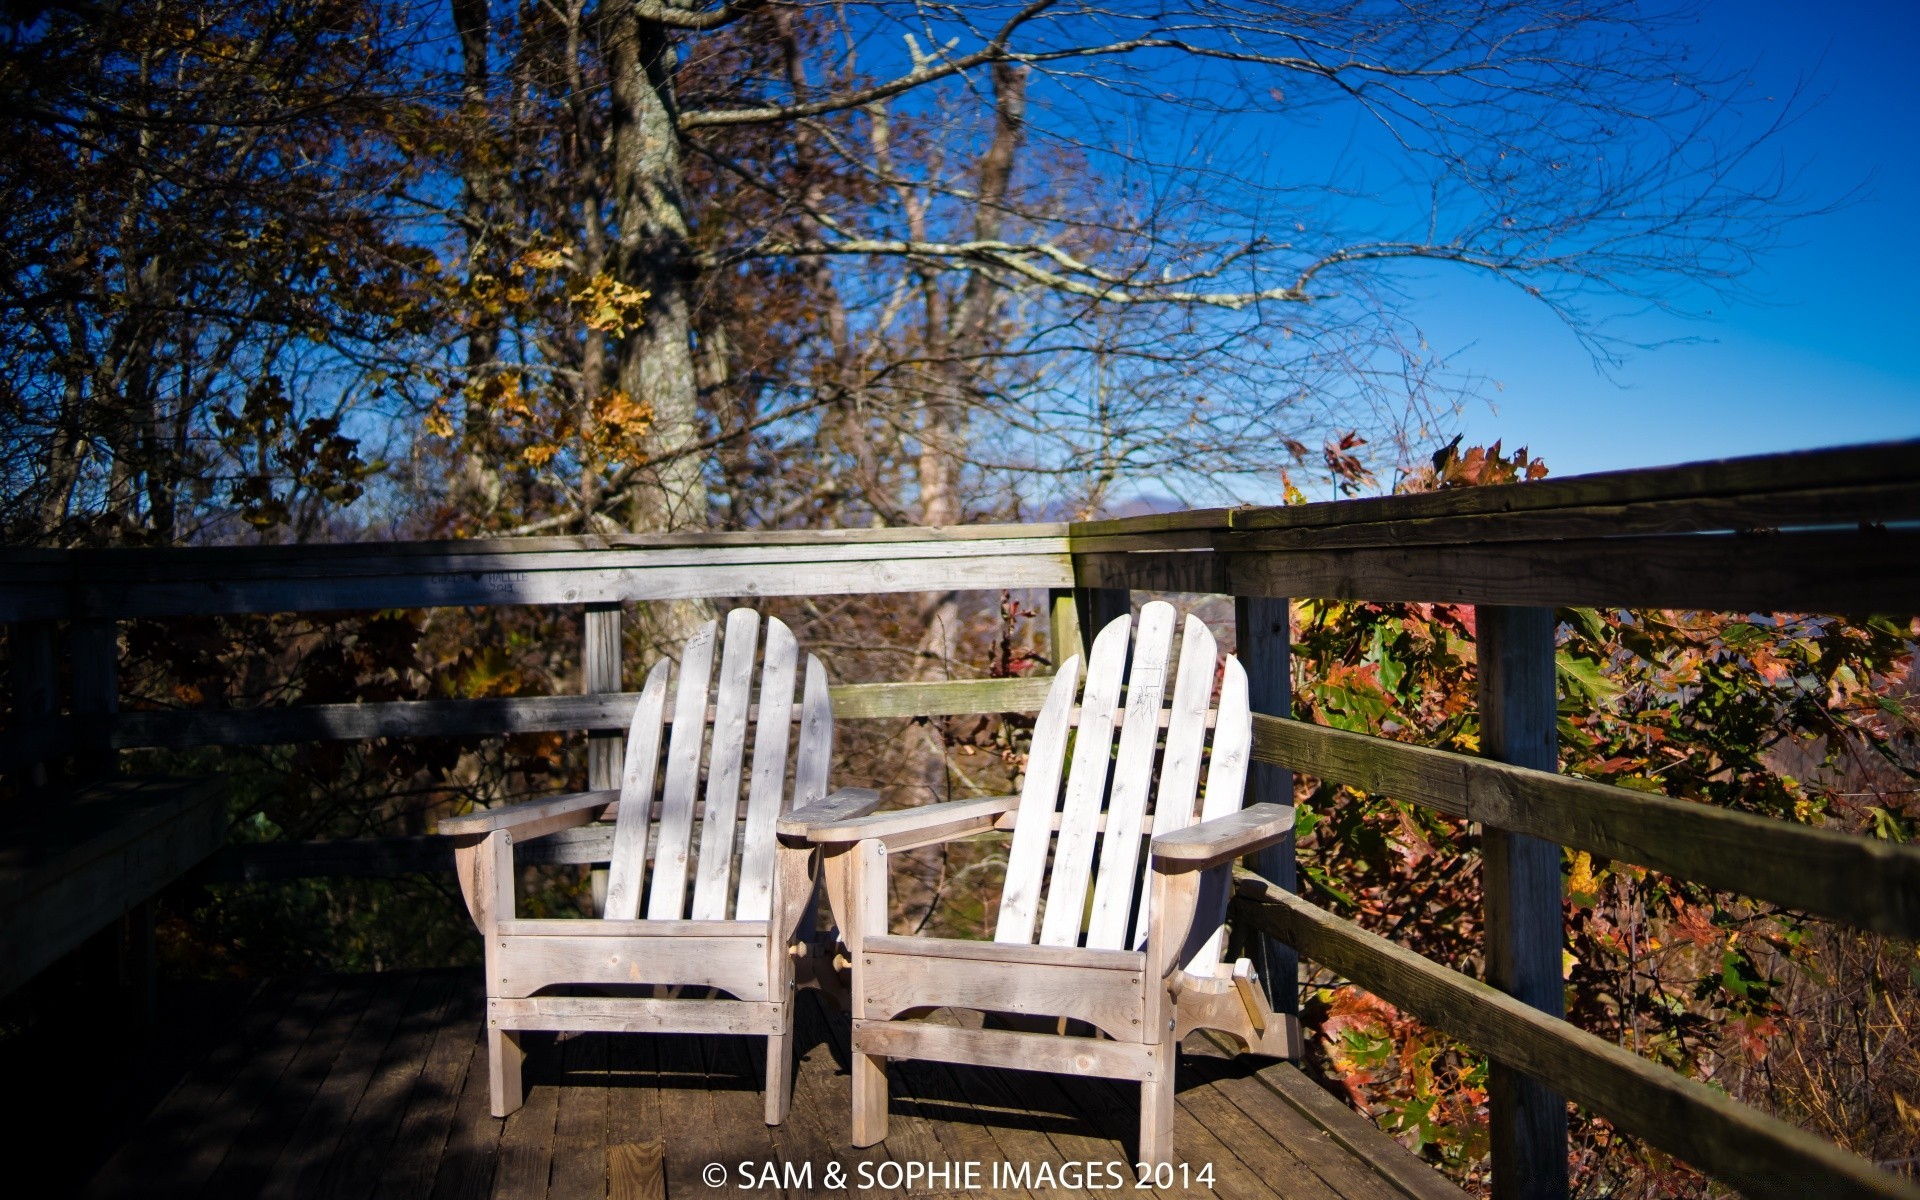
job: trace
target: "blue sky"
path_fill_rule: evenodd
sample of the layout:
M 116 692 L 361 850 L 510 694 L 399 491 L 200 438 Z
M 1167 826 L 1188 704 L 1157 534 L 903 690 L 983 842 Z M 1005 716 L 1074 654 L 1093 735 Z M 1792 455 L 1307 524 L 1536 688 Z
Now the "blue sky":
M 1747 281 L 1758 301 L 1715 306 L 1714 319 L 1700 322 L 1644 315 L 1623 328 L 1637 340 L 1702 339 L 1635 352 L 1611 380 L 1597 373 L 1590 358 L 1550 314 L 1503 285 L 1456 275 L 1433 278 L 1417 312 L 1432 345 L 1455 364 L 1498 380 L 1492 407 L 1476 404 L 1463 415 L 1468 443 L 1526 444 L 1560 475 L 1744 454 L 1920 436 L 1920 339 L 1914 332 L 1920 271 L 1920 132 L 1920 80 L 1910 56 L 1920 37 L 1920 0 L 1866 0 L 1819 5 L 1772 0 L 1714 0 L 1704 7 L 1696 43 L 1757 68 L 1756 85 L 1783 97 L 1803 78 L 1816 103 L 1779 143 L 1785 157 L 1803 166 L 1808 187 L 1830 199 L 1863 184 L 1859 199 L 1835 212 L 1800 221 Z

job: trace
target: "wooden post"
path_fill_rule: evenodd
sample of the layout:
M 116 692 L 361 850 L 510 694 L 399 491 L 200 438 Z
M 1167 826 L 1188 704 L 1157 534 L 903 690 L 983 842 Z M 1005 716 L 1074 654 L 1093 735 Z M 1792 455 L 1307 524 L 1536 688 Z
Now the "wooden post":
M 1051 589 L 1049 593 L 1050 638 L 1048 651 L 1056 672 L 1070 657 L 1081 655 L 1084 665 L 1085 645 L 1074 591 L 1070 589 Z
M 618 602 L 589 604 L 585 611 L 583 692 L 588 695 L 622 691 L 622 666 L 621 606 Z M 624 763 L 625 739 L 623 734 L 607 731 L 590 731 L 588 735 L 588 788 L 594 790 L 619 787 Z M 608 868 L 594 866 L 589 875 L 594 913 L 598 915 L 604 911 L 608 882 Z
M 1131 595 L 1127 588 L 1083 588 L 1075 591 L 1080 626 L 1084 644 L 1089 646 L 1105 626 L 1118 617 L 1129 615 L 1131 611 Z
M 1488 981 L 1502 991 L 1551 1016 L 1564 1017 L 1561 848 L 1553 842 L 1487 828 L 1483 840 Z M 1538 770 L 1557 770 L 1555 622 L 1551 608 L 1480 606 L 1477 611 L 1477 650 L 1482 754 L 1493 759 Z M 1489 1078 L 1493 1190 L 1498 1200 L 1544 1200 L 1568 1195 L 1566 1101 L 1546 1086 L 1496 1063 Z
M 1290 662 L 1291 636 L 1290 599 L 1240 596 L 1235 598 L 1236 653 L 1248 675 L 1250 705 L 1253 711 L 1281 717 L 1292 716 Z M 1271 1008 L 1278 1014 L 1298 1015 L 1298 952 L 1277 939 L 1262 935 L 1250 939 L 1249 956 L 1265 987 Z M 1245 803 L 1293 804 L 1293 775 L 1289 769 L 1257 761 L 1250 764 Z M 1283 842 L 1248 858 L 1244 865 L 1268 881 L 1291 892 L 1298 892 L 1294 841 L 1291 835 Z
M 58 708 L 58 688 L 54 642 L 54 624 L 51 620 L 13 623 L 9 630 L 12 675 L 11 688 L 16 727 L 23 730 L 54 718 Z M 23 778 L 33 787 L 44 787 L 48 780 L 47 766 L 43 760 L 22 771 Z
M 72 711 L 76 721 L 75 746 L 87 753 L 78 773 L 83 777 L 117 774 L 117 756 L 111 749 L 111 720 L 118 708 L 118 622 L 107 619 L 78 619 L 72 622 L 70 633 Z

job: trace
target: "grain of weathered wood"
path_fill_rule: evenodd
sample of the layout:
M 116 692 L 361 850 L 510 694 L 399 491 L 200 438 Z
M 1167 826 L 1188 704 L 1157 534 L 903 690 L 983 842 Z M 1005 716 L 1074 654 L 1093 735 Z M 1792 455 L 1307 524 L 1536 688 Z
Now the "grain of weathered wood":
M 256 1193 L 263 1200 L 312 1196 L 324 1178 L 329 1164 L 341 1156 L 348 1134 L 353 1132 L 358 1111 L 375 1079 L 376 1069 L 408 1009 L 420 982 L 417 976 L 401 981 L 398 986 L 379 987 L 335 1056 L 314 1095 Z M 410 1057 L 409 1067 L 417 1071 L 419 1061 Z
M 1074 576 L 1079 587 L 1096 591 L 1148 590 L 1203 594 L 1223 594 L 1235 590 L 1229 584 L 1224 556 L 1210 550 L 1183 551 L 1111 552 L 1076 553 L 1073 557 Z
M 1130 617 L 1119 617 L 1105 625 L 1095 637 L 1082 698 L 1083 717 L 1075 741 L 1062 799 L 1060 831 L 1054 842 L 1038 938 L 1039 944 L 1071 947 L 1078 943 L 1085 914 L 1087 889 L 1097 837 L 1094 821 L 1100 816 L 1111 764 L 1114 722 L 1111 715 L 1120 698 L 1130 630 Z
M 1917 1198 L 1920 1189 L 1814 1136 L 1539 1011 L 1480 982 L 1447 969 L 1249 875 L 1241 875 L 1237 916 L 1288 941 L 1304 955 L 1512 1068 L 1549 1081 L 1568 1098 L 1751 1196 L 1790 1198 L 1822 1189 L 1825 1195 Z
M 1303 1137 L 1288 1140 L 1289 1146 L 1330 1143 L 1332 1151 L 1353 1158 L 1391 1181 L 1399 1192 L 1416 1200 L 1459 1200 L 1462 1191 L 1367 1119 L 1346 1106 L 1292 1065 L 1276 1064 L 1260 1070 L 1252 1078 L 1296 1112 L 1304 1123 Z M 1280 1113 L 1261 1107 L 1263 1127 L 1279 1129 L 1281 1120 Z
M 1682 533 L 1816 528 L 1857 529 L 1860 525 L 1906 521 L 1920 517 L 1920 482 L 1909 480 L 1895 483 L 1773 492 L 1756 495 L 1625 503 L 1310 526 L 1259 527 L 1259 512 L 1237 520 L 1248 520 L 1250 532 L 1220 532 L 1212 535 L 1213 548 L 1228 551 L 1335 549 L 1352 547 L 1443 544 Z
M 610 1089 L 607 1085 L 609 1038 L 604 1034 L 576 1034 L 561 1042 L 561 1073 L 555 1085 L 558 1105 L 551 1167 L 545 1195 L 557 1200 L 573 1200 L 584 1197 L 598 1200 L 609 1193 L 609 1160 L 607 1134 Z
M 218 1162 L 217 1153 L 226 1150 L 222 1143 L 214 1156 L 201 1152 L 203 1130 L 218 1133 L 213 1111 L 236 1077 L 279 1038 L 279 1023 L 302 998 L 297 984 L 277 978 L 260 985 L 224 1040 L 187 1072 L 86 1185 L 81 1194 L 99 1199 L 139 1195 L 163 1180 L 170 1188 L 197 1159 L 205 1168 L 190 1180 L 195 1188 Z
M 1132 946 L 1131 920 L 1139 889 L 1139 863 L 1146 812 L 1153 790 L 1160 715 L 1168 693 L 1167 680 L 1176 617 L 1171 605 L 1152 604 L 1143 609 L 1135 635 L 1124 706 L 1128 717 L 1119 735 L 1099 846 L 1099 861 L 1086 928 L 1085 946 L 1116 949 Z M 1204 704 L 1196 716 L 1189 710 L 1187 724 L 1204 736 Z
M 323 1017 L 307 1030 L 282 1029 L 283 1035 L 291 1044 L 284 1058 L 278 1053 L 265 1057 L 260 1074 L 247 1073 L 236 1081 L 235 1088 L 260 1088 L 260 1098 L 219 1158 L 200 1194 L 210 1197 L 255 1197 L 271 1178 L 273 1165 L 290 1140 L 377 990 L 375 983 L 366 977 L 346 977 L 332 994 Z
M 816 1185 L 826 1162 L 1017 1162 L 1061 1168 L 1070 1163 L 1130 1161 L 1135 1085 L 925 1063 L 896 1064 L 894 1125 L 886 1148 L 857 1153 L 846 1146 L 848 1080 L 837 1064 L 845 1032 L 806 1000 L 798 1022 L 802 1055 L 793 1117 L 777 1131 L 762 1124 L 756 1083 L 763 1066 L 749 1041 L 591 1035 L 554 1041 L 530 1037 L 528 1073 L 535 1107 L 550 1093 L 554 1112 L 544 1185 L 538 1185 L 538 1147 L 495 1189 L 495 1170 L 504 1122 L 486 1115 L 485 1072 L 477 1055 L 479 981 L 473 972 L 396 973 L 359 981 L 368 1013 L 411 988 L 416 1000 L 383 1052 L 353 1044 L 376 1030 L 363 1019 L 335 1061 L 379 1059 L 379 1065 L 336 1142 L 334 1130 L 303 1119 L 261 1186 L 275 1191 L 290 1186 L 282 1168 L 317 1157 L 294 1143 L 310 1135 L 333 1147 L 331 1165 L 301 1176 L 304 1194 L 365 1195 L 356 1182 L 375 1172 L 382 1197 L 602 1195 L 613 1171 L 595 1149 L 661 1140 L 678 1194 L 709 1195 L 697 1173 L 706 1162 L 777 1161 L 814 1164 Z M 1215 1163 L 1220 1197 L 1382 1200 L 1379 1186 L 1328 1189 L 1294 1154 L 1307 1136 L 1319 1139 L 1310 1149 L 1340 1154 L 1303 1119 L 1239 1120 L 1221 1103 L 1246 1066 L 1184 1071 L 1176 1122 L 1185 1160 Z M 172 1171 L 199 1148 L 199 1135 L 163 1105 L 114 1158 L 126 1163 L 135 1144 L 156 1151 L 132 1187 L 97 1195 L 195 1194 L 199 1186 Z M 243 1019 L 233 1032 L 243 1047 L 218 1046 L 188 1076 L 205 1082 L 213 1063 L 246 1064 L 256 1082 L 264 1079 L 255 1050 L 305 1039 L 316 1019 L 310 1004 Z M 438 1029 L 415 1028 L 416 1021 L 451 987 L 451 1005 Z M 397 1134 L 386 1101 L 411 1080 Z M 272 1083 L 258 1096 L 260 1108 L 285 1107 Z M 511 1186 L 520 1166 L 530 1166 L 531 1191 Z M 982 1196 L 1026 1196 L 1026 1189 L 980 1190 Z M 283 1076 L 297 1093 L 309 1085 L 298 1071 Z M 307 988 L 279 988 L 283 998 L 313 995 Z M 1354 1166 L 1342 1178 L 1367 1181 L 1368 1169 Z M 1426 1170 L 1402 1150 L 1390 1147 L 1398 1160 Z M 782 1194 L 782 1190 L 736 1190 L 741 1195 Z M 1208 1195 L 1175 1189 L 1155 1195 Z
M 1590 780 L 1552 774 L 1305 723 L 1255 715 L 1256 754 L 1307 774 L 1432 807 L 1497 828 L 1529 835 L 1896 936 L 1920 935 L 1920 848 L 1660 796 Z
M 1250 707 L 1254 713 L 1284 718 L 1292 717 L 1291 602 L 1289 598 L 1235 597 L 1236 654 L 1248 672 Z M 1275 940 L 1257 936 L 1250 939 L 1249 956 L 1276 1013 L 1295 1014 L 1299 1010 L 1298 961 L 1291 948 Z M 1293 772 L 1277 764 L 1260 760 L 1257 754 L 1249 767 L 1247 803 L 1293 804 Z M 1250 858 L 1245 866 L 1287 890 L 1298 891 L 1295 846 L 1291 837 Z
M 503 1123 L 490 1114 L 490 1085 L 483 1016 L 476 1024 L 478 1035 L 452 1111 L 445 1147 L 431 1183 L 430 1200 L 478 1200 L 491 1195 Z M 483 981 L 475 980 L 481 984 L 478 1008 L 484 1013 Z
M 655 919 L 674 920 L 685 916 L 685 885 L 690 856 L 698 774 L 705 738 L 705 723 L 684 720 L 674 723 L 668 745 L 662 794 L 662 810 L 655 837 L 654 864 L 645 913 Z M 676 709 L 681 712 L 705 711 L 719 622 L 710 620 L 688 641 L 682 652 L 676 695 Z
M 529 1060 L 538 1066 L 524 1103 L 504 1118 L 501 1127 L 491 1193 L 494 1200 L 516 1200 L 545 1196 L 551 1168 L 560 1089 L 550 1081 L 550 1061 L 558 1056 L 561 1047 L 550 1040 L 528 1038 Z
M 1028 819 L 1016 822 L 1002 889 L 1000 912 L 996 922 L 995 941 L 1021 945 L 1032 942 L 1039 914 L 1052 826 L 1068 743 L 1068 722 L 1080 676 L 1081 660 L 1077 657 L 1066 660 L 1050 683 L 1048 695 L 1035 726 L 1019 807 Z
M 664 736 L 663 718 L 670 665 L 665 658 L 652 666 L 633 714 L 619 786 L 622 803 L 616 820 L 606 896 L 600 916 L 616 920 L 636 919 L 644 891 L 661 744 Z
M 1220 509 L 1071 524 L 1071 536 L 1115 535 L 1175 528 L 1266 529 L 1367 524 L 1468 515 L 1546 511 L 1589 506 L 1716 498 L 1835 487 L 1913 483 L 1920 442 L 1907 441 L 1779 454 L 1772 454 L 1576 476 L 1514 485 L 1455 489 L 1307 505 Z
M 1487 982 L 1553 1018 L 1565 1016 L 1562 951 L 1565 943 L 1559 845 L 1499 828 L 1488 828 L 1483 837 L 1483 878 Z M 1551 609 L 1481 606 L 1477 615 L 1478 701 L 1482 752 L 1489 758 L 1541 772 L 1553 772 L 1558 764 L 1555 620 Z M 1495 1200 L 1558 1200 L 1569 1193 L 1566 1102 L 1545 1083 L 1496 1062 L 1490 1074 L 1488 1107 Z
M 207 858 L 225 838 L 227 820 L 225 780 L 213 779 L 110 779 L 82 788 L 61 803 L 40 805 L 10 814 L 0 826 L 0 994 L 6 994 Z
M 1211 1145 L 1186 1137 L 1187 1129 L 1177 1129 L 1182 1161 L 1195 1168 L 1203 1164 L 1212 1165 L 1219 1180 L 1214 1189 L 1223 1196 L 1279 1195 L 1288 1200 L 1331 1200 L 1359 1189 L 1342 1193 L 1323 1181 L 1299 1155 L 1300 1129 L 1258 1123 L 1230 1101 L 1223 1084 L 1233 1082 L 1229 1076 L 1210 1086 L 1188 1087 L 1179 1095 L 1179 1108 L 1192 1119 L 1193 1124 L 1214 1136 Z M 1213 1064 L 1188 1061 L 1182 1067 L 1188 1071 Z
M 111 744 L 116 748 L 182 748 L 201 745 L 256 745 L 398 737 L 447 737 L 533 732 L 628 729 L 642 692 L 594 695 L 415 701 L 212 710 L 140 711 L 118 713 L 111 721 Z M 836 717 L 863 719 L 1035 711 L 1040 707 L 1052 677 L 935 681 L 923 683 L 845 685 L 828 689 Z M 45 749 L 26 745 L 24 732 L 18 751 L 0 750 L 24 758 Z M 663 709 L 670 722 L 674 708 L 670 700 Z M 757 704 L 748 711 L 758 721 Z
M 827 567 L 886 562 L 961 560 L 1062 553 L 1068 545 L 1064 537 L 1025 535 L 992 539 L 903 538 L 890 543 L 788 544 L 753 539 L 724 546 L 628 546 L 599 549 L 494 552 L 468 548 L 464 542 L 447 543 L 435 553 L 397 558 L 383 546 L 360 546 L 360 553 L 317 559 L 289 557 L 274 561 L 237 556 L 119 556 L 75 561 L 74 580 L 79 586 L 104 585 L 119 587 L 143 583 L 218 581 L 240 583 L 270 580 L 368 579 L 397 576 L 581 573 L 614 569 L 654 570 L 808 566 Z
M 650 600 L 855 594 L 1067 586 L 1073 581 L 1072 567 L 1063 541 L 1057 551 L 1028 550 L 971 557 L 887 557 L 841 562 L 768 563 L 753 561 L 717 565 L 639 566 L 632 551 L 623 563 L 590 556 L 563 569 L 531 570 L 511 562 L 456 573 L 386 574 L 246 579 L 159 579 L 149 582 L 99 581 L 75 585 L 71 611 L 92 618 L 113 618 L 502 605 L 565 605 Z
M 691 915 L 694 919 L 725 919 L 732 899 L 733 837 L 739 813 L 748 721 L 748 707 L 758 644 L 759 614 L 743 607 L 728 613 L 722 661 L 716 686 L 716 702 L 706 769 L 706 785 Z
M 46 782 L 46 771 L 39 765 L 59 752 L 47 734 L 55 723 L 59 707 L 59 680 L 56 668 L 54 621 L 19 621 L 8 626 L 7 636 L 10 664 L 11 724 L 4 741 L 0 741 L 0 769 L 9 773 L 33 767 L 29 782 L 37 786 Z M 33 736 L 23 738 L 18 731 L 25 729 Z
M 1920 595 L 1920 532 L 1901 528 L 1866 532 L 1787 532 L 1765 536 L 1699 535 L 1575 539 L 1446 546 L 1224 554 L 1223 578 L 1209 590 L 1255 595 L 1551 607 L 1683 608 L 1731 611 L 1847 613 L 1911 611 Z
M 733 915 L 742 920 L 766 920 L 771 914 L 774 897 L 774 854 L 777 842 L 775 825 L 791 799 L 784 788 L 788 748 L 791 741 L 794 691 L 799 668 L 797 643 L 789 628 L 776 618 L 769 618 L 765 648 L 743 839 L 740 885 Z
M 478 980 L 465 973 L 445 972 L 447 998 L 407 1103 L 390 1151 L 377 1164 L 379 1181 L 371 1194 L 377 1200 L 419 1200 L 430 1192 L 449 1139 L 458 1102 L 470 1072 L 485 1075 L 484 1053 L 476 1032 L 484 1007 Z
M 1155 837 L 1151 846 L 1158 870 L 1202 870 L 1231 859 L 1255 853 L 1261 847 L 1289 833 L 1293 827 L 1294 811 L 1291 805 L 1261 804 L 1225 814 Z
M 664 1141 L 656 1140 L 640 1143 L 617 1143 L 609 1146 L 610 1186 L 608 1194 L 612 1200 L 667 1200 L 664 1166 Z

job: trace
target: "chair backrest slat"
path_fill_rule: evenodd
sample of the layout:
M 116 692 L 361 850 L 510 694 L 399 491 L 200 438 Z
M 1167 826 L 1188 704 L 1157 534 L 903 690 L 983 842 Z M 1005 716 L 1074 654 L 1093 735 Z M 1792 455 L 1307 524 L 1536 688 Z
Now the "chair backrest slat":
M 647 845 L 664 722 L 666 693 L 670 674 L 670 662 L 664 658 L 653 666 L 642 689 L 628 735 L 606 899 L 602 916 L 613 919 L 632 919 L 637 917 L 644 882 Z
M 672 920 L 684 917 L 686 879 L 701 752 L 705 738 L 707 695 L 711 677 L 718 621 L 710 621 L 688 641 L 683 652 L 675 704 L 675 717 L 669 743 L 661 817 L 646 915 L 651 919 Z
M 691 917 L 697 920 L 724 920 L 731 897 L 732 871 L 752 685 L 758 639 L 759 615 L 751 609 L 737 608 L 727 615 L 713 721 Z
M 1071 712 L 1080 677 L 1081 659 L 1077 654 L 1060 666 L 1035 724 L 1020 804 L 1015 820 L 994 940 L 1001 943 L 1032 944 L 1039 911 L 1047 858 L 1052 839 L 1052 820 L 1056 807 L 1070 729 Z
M 1040 945 L 1072 946 L 1079 945 L 1096 838 L 1096 827 L 1102 806 L 1113 747 L 1114 712 L 1120 697 L 1131 619 L 1130 615 L 1117 618 L 1094 638 L 1082 703 L 1082 713 L 1063 801 L 1060 833 L 1055 841 L 1053 865 L 1041 924 Z
M 1095 948 L 1142 947 L 1149 925 L 1147 872 L 1142 869 L 1148 838 L 1240 810 L 1252 745 L 1247 675 L 1236 657 L 1221 658 L 1215 638 L 1204 622 L 1189 613 L 1183 622 L 1171 698 L 1166 691 L 1176 613 L 1172 606 L 1156 600 L 1143 606 L 1128 668 L 1129 618 L 1119 618 L 1100 631 L 1089 654 L 1077 736 L 1073 734 L 1071 716 L 1081 668 L 1077 656 L 1061 666 L 1036 722 L 1016 819 L 994 940 L 1022 944 L 1037 940 L 1041 945 L 1076 946 Z M 1201 919 L 1223 920 L 1227 895 L 1226 875 L 1209 872 Z M 1192 960 L 1195 969 L 1213 970 L 1224 941 L 1215 935 Z M 1127 674 L 1125 720 L 1115 747 L 1114 727 L 1123 671 Z M 1217 669 L 1222 671 L 1215 721 L 1208 722 Z M 1071 734 L 1071 766 L 1063 770 Z M 1164 714 L 1164 750 L 1158 749 Z
M 809 654 L 807 660 L 800 735 L 795 767 L 795 778 L 791 804 L 796 808 L 826 797 L 832 759 L 834 730 L 829 685 L 824 667 L 816 656 Z
M 1184 828 L 1193 823 L 1204 754 L 1208 714 L 1218 662 L 1217 642 L 1203 621 L 1192 614 L 1186 615 L 1176 679 L 1170 708 L 1151 833 L 1152 837 Z M 1148 924 L 1147 900 L 1151 882 L 1144 871 L 1137 875 L 1136 918 L 1131 946 L 1138 949 L 1144 945 Z
M 1237 812 L 1242 808 L 1252 743 L 1249 689 L 1246 672 L 1236 657 L 1228 657 L 1223 675 L 1215 732 L 1199 819 L 1205 821 Z M 1203 891 L 1197 920 L 1218 924 L 1225 916 L 1227 902 L 1225 874 L 1213 873 L 1217 886 Z M 1197 975 L 1211 975 L 1224 947 L 1225 928 L 1218 928 L 1189 962 L 1187 969 Z
M 1125 700 L 1125 717 L 1113 763 L 1113 774 L 1085 943 L 1090 948 L 1120 949 L 1125 943 L 1136 895 L 1144 817 L 1154 782 L 1154 763 L 1175 619 L 1172 605 L 1153 601 L 1143 608 L 1135 637 Z
M 755 728 L 739 888 L 733 916 L 739 920 L 766 920 L 770 917 L 775 840 L 774 826 L 783 811 L 784 787 L 797 668 L 797 644 L 789 628 L 775 617 L 767 620 L 757 722 Z

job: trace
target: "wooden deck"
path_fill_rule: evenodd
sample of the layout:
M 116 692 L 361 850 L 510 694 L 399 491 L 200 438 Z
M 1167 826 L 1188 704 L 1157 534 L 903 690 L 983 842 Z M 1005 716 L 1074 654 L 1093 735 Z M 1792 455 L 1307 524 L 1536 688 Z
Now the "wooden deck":
M 4 1124 L 13 1160 L 68 1165 L 35 1194 L 105 1197 L 607 1197 L 611 1147 L 664 1138 L 667 1197 L 850 1194 L 864 1178 L 889 1183 L 912 1164 L 979 1163 L 981 1187 L 868 1187 L 866 1195 L 1140 1195 L 1096 1173 L 1093 1188 L 993 1186 L 1002 1162 L 1076 1182 L 1068 1163 L 1126 1163 L 1137 1120 L 1133 1085 L 933 1064 L 895 1064 L 892 1137 L 881 1146 L 858 1152 L 847 1144 L 846 1026 L 804 998 L 793 1118 L 772 1131 L 761 1122 L 759 1039 L 589 1035 L 529 1036 L 528 1103 L 505 1122 L 489 1116 L 477 972 L 448 970 L 224 985 L 175 994 L 160 1030 L 146 1036 L 93 1023 L 88 1037 L 43 1027 L 0 1052 L 10 1108 Z M 1221 1059 L 1197 1038 L 1182 1061 L 1176 1146 L 1193 1172 L 1210 1163 L 1214 1186 L 1165 1189 L 1180 1196 L 1458 1200 L 1460 1191 L 1287 1066 Z M 810 1165 L 812 1186 L 707 1187 L 701 1168 L 718 1161 L 736 1174 L 742 1164 Z M 837 1189 L 825 1177 L 830 1163 L 846 1176 Z M 80 1138 L 92 1152 L 67 1154 Z

